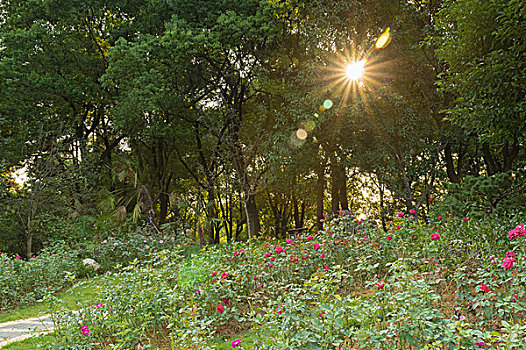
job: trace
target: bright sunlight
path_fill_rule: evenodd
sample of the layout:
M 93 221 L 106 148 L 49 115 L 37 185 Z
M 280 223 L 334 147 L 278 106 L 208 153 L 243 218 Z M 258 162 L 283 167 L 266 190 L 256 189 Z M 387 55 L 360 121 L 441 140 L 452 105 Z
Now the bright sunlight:
M 364 67 L 367 62 L 364 58 L 362 60 L 351 63 L 347 66 L 346 71 L 346 75 L 348 79 L 353 80 L 357 80 L 361 78 L 363 76 L 364 72 Z

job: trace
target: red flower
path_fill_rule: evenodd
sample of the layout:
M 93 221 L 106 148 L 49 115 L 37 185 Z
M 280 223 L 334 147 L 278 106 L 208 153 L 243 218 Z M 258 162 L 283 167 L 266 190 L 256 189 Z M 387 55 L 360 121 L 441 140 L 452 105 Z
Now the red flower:
M 514 229 L 509 231 L 508 236 L 509 240 L 512 240 L 522 236 L 525 236 L 525 229 L 524 225 L 519 225 Z
M 506 270 L 508 270 L 512 268 L 515 261 L 515 259 L 513 258 L 505 258 L 503 264 L 503 268 Z
M 219 303 L 216 307 L 216 308 L 219 313 L 223 313 L 224 311 L 224 307 L 220 304 Z
M 223 272 L 221 276 L 222 279 L 224 279 L 228 278 L 229 274 L 225 272 Z
M 311 235 L 309 236 L 308 236 L 306 240 L 308 241 L 313 240 L 313 236 Z
M 227 298 L 222 298 L 222 302 L 227 306 L 229 305 L 229 299 Z
M 412 215 L 416 213 L 417 212 L 413 209 L 412 209 L 408 211 L 410 212 L 409 213 Z
M 439 237 L 438 233 L 434 233 L 430 235 L 430 238 L 433 240 L 440 240 L 440 235 Z
M 378 288 L 378 290 L 380 290 L 384 288 L 385 284 L 384 282 L 380 281 L 379 280 L 376 284 Z
M 479 287 L 479 289 L 485 292 L 489 292 L 491 291 L 486 284 L 481 284 L 483 285 Z
M 314 249 L 316 249 L 316 250 L 320 248 L 320 244 L 316 243 L 314 245 Z
M 389 241 L 392 240 L 392 236 L 389 235 L 385 238 Z

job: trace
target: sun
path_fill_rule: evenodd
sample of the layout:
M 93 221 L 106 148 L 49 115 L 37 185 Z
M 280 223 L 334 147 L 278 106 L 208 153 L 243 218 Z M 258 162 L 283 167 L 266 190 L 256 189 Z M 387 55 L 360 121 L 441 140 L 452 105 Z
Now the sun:
M 346 77 L 351 80 L 358 80 L 363 77 L 365 64 L 368 62 L 364 59 L 358 61 L 350 63 L 346 68 Z

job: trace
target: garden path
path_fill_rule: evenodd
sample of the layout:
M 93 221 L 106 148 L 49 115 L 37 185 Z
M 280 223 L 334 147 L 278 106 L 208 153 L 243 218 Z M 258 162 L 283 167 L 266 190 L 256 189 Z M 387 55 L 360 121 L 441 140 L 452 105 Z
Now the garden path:
M 0 323 L 0 348 L 8 344 L 16 341 L 20 341 L 38 334 L 51 332 L 54 328 L 53 323 L 49 315 L 43 315 L 43 316 L 7 322 L 5 323 Z

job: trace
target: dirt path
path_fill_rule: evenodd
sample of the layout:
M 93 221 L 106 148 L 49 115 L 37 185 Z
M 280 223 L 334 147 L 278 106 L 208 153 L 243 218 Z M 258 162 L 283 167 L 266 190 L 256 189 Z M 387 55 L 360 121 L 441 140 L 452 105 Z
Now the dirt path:
M 32 318 L 13 321 L 4 323 L 0 323 L 0 348 L 8 344 L 16 341 L 20 341 L 38 334 L 51 332 L 54 328 L 53 324 L 49 315 L 43 315 L 43 316 Z

